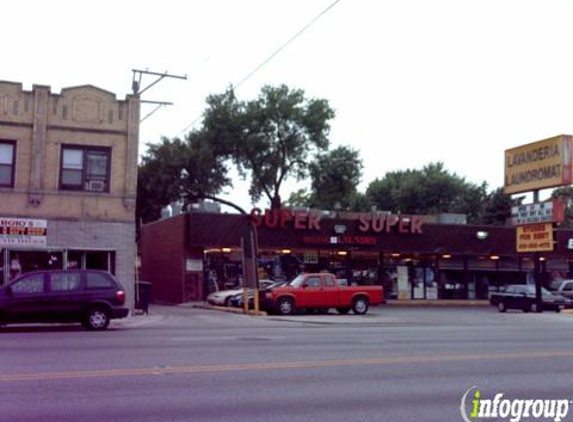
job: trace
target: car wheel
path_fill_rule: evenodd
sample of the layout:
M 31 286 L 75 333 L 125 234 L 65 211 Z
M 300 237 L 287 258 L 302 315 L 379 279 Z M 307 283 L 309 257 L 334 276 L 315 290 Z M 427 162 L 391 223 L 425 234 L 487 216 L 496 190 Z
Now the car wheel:
M 354 300 L 352 307 L 353 312 L 358 315 L 365 315 L 368 310 L 369 306 L 369 302 L 367 298 L 363 297 L 359 297 Z
M 336 308 L 337 312 L 340 314 L 345 315 L 349 313 L 350 309 L 351 308 L 344 307 L 342 308 Z
M 556 313 L 560 313 L 561 311 L 561 309 L 560 308 L 556 308 L 555 311 Z
M 224 300 L 224 305 L 225 307 L 229 307 L 231 304 L 231 297 L 229 297 Z
M 279 314 L 284 315 L 289 315 L 293 313 L 295 308 L 293 300 L 290 298 L 280 298 L 277 303 L 277 310 Z
M 84 327 L 90 330 L 104 330 L 108 327 L 110 320 L 109 311 L 102 307 L 98 306 L 99 307 L 93 307 L 88 310 L 85 316 Z
M 499 302 L 497 306 L 498 311 L 503 313 L 507 311 L 507 307 L 506 306 L 503 302 Z
M 529 311 L 533 313 L 536 313 L 538 310 L 538 308 L 536 303 L 531 303 L 529 307 Z

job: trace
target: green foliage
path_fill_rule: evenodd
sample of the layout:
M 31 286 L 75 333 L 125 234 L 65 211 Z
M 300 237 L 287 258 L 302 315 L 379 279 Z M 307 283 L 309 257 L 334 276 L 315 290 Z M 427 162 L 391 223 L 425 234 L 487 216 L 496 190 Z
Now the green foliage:
M 363 164 L 359 156 L 359 152 L 347 146 L 340 146 L 340 147 L 317 156 L 316 160 L 310 164 L 310 170 L 312 194 L 311 202 L 313 207 L 332 210 L 337 209 L 349 209 L 357 193 L 357 187 L 361 180 Z
M 189 133 L 184 139 L 164 139 L 157 145 L 151 144 L 139 167 L 137 217 L 145 222 L 159 218 L 161 208 L 175 201 L 180 201 L 185 205 L 200 199 L 210 199 L 231 206 L 241 212 L 246 212 L 235 204 L 217 197 L 224 187 L 232 185 L 228 175 L 228 166 L 233 162 L 242 176 L 251 176 L 249 193 L 254 203 L 265 195 L 274 207 L 280 207 L 280 190 L 284 181 L 291 176 L 300 180 L 308 174 L 308 163 L 313 155 L 328 148 L 329 121 L 335 114 L 324 99 L 306 99 L 302 90 L 291 90 L 284 85 L 277 87 L 264 87 L 256 100 L 245 102 L 239 101 L 231 88 L 221 94 L 208 96 L 202 127 Z
M 325 100 L 315 99 L 306 99 L 302 90 L 292 90 L 284 85 L 277 87 L 264 86 L 257 100 L 245 102 L 237 100 L 231 88 L 222 94 L 209 97 L 207 110 L 204 115 L 204 131 L 208 139 L 221 151 L 229 154 L 242 176 L 250 175 L 250 186 L 249 193 L 254 203 L 264 195 L 274 207 L 281 207 L 280 190 L 284 181 L 291 176 L 299 180 L 307 175 L 309 157 L 315 152 L 328 149 L 329 120 L 334 117 L 334 113 Z
M 312 207 L 312 195 L 306 188 L 301 188 L 291 193 L 284 205 L 288 207 Z
M 366 194 L 360 192 L 356 192 L 349 197 L 349 204 L 347 208 L 348 211 L 359 212 L 367 212 L 372 210 L 372 205 L 369 200 Z
M 417 214 L 434 214 L 447 212 L 454 213 L 467 213 L 469 222 L 476 222 L 480 219 L 483 202 L 487 196 L 487 184 L 477 185 L 467 182 L 463 178 L 451 173 L 444 169 L 443 163 L 438 162 L 429 164 L 421 170 L 414 170 L 396 171 L 387 173 L 383 179 L 377 179 L 372 182 L 367 189 L 366 194 L 370 202 L 380 210 Z
M 479 223 L 491 225 L 506 225 L 507 219 L 511 217 L 511 208 L 512 206 L 521 204 L 523 197 L 519 197 L 512 199 L 511 195 L 508 195 L 503 192 L 503 188 L 499 188 L 488 194 L 483 205 L 483 213 Z
M 201 132 L 192 132 L 184 140 L 163 138 L 160 144 L 148 144 L 148 150 L 139 167 L 138 178 L 138 198 L 137 215 L 144 223 L 159 218 L 161 208 L 175 201 L 179 201 L 186 205 L 199 199 L 206 198 L 214 198 L 226 186 L 230 186 L 231 182 L 227 175 L 228 170 L 225 164 L 224 156 L 216 153 Z

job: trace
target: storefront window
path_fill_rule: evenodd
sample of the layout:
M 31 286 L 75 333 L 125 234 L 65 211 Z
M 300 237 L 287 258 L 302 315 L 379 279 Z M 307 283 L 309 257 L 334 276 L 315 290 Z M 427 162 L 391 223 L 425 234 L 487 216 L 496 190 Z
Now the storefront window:
M 113 275 L 115 272 L 115 252 L 111 251 L 87 251 L 69 250 L 67 253 L 67 269 L 93 269 L 107 271 L 111 272 Z
M 53 269 L 63 269 L 63 253 L 60 251 L 45 252 L 33 251 L 9 251 L 8 266 L 9 264 L 9 274 L 10 280 L 12 280 L 22 273 L 24 273 L 38 270 Z
M 391 264 L 393 263 L 384 262 L 380 269 L 380 281 L 383 287 L 384 291 L 385 297 L 389 299 L 398 299 L 398 287 L 397 270 L 396 265 Z
M 360 285 L 382 285 L 379 268 L 379 254 L 376 252 L 370 252 L 352 251 L 349 255 L 349 267 L 351 270 L 351 284 Z
M 464 271 L 456 270 L 444 270 L 440 269 L 438 292 L 438 299 L 467 299 L 467 289 L 464 280 Z
M 489 297 L 489 292 L 497 290 L 497 272 L 483 271 L 470 271 L 468 275 L 469 276 L 468 283 L 468 300 L 487 300 Z
M 112 274 L 115 273 L 115 261 L 114 257 L 115 253 L 110 251 L 85 251 L 85 269 L 97 269 L 111 272 Z

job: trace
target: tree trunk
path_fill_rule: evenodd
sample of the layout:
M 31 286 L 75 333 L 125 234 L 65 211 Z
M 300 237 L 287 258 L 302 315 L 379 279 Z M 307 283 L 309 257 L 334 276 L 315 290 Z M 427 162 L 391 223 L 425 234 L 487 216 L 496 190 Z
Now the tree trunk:
M 280 195 L 276 194 L 275 195 L 271 201 L 271 209 L 280 209 L 281 207 L 281 200 Z

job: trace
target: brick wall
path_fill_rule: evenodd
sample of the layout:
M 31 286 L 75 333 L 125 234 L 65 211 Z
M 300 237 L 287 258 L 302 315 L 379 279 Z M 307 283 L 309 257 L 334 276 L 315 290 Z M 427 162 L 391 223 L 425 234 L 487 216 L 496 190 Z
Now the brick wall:
M 160 303 L 181 303 L 185 301 L 184 283 L 185 271 L 185 215 L 180 215 L 169 219 L 147 224 L 142 227 L 140 248 L 141 258 L 141 280 L 152 282 L 152 301 Z

